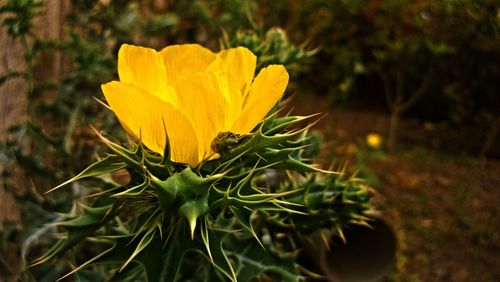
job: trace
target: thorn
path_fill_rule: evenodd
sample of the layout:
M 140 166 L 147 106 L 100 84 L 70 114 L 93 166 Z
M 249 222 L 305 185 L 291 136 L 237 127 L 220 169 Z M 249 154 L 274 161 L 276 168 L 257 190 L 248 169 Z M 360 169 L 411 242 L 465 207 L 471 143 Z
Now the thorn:
M 197 220 L 198 219 L 194 216 L 188 219 L 189 224 L 191 233 L 191 240 L 194 240 L 194 232 L 196 228 Z
M 339 226 L 336 226 L 337 235 L 340 237 L 344 244 L 348 243 L 347 242 L 346 238 L 342 230 Z
M 94 96 L 93 99 L 106 108 L 111 111 L 112 111 L 111 107 L 105 103 L 105 102 Z

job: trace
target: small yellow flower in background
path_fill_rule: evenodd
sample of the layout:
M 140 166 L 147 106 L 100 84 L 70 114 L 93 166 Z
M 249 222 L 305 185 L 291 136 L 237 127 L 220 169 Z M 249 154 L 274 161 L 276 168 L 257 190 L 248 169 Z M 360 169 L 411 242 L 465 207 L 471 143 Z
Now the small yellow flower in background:
M 373 133 L 371 133 L 366 136 L 366 141 L 368 145 L 369 146 L 376 149 L 381 147 L 382 142 L 382 138 L 379 134 Z
M 192 167 L 197 166 L 202 161 L 214 156 L 211 144 L 214 138 L 221 132 L 229 131 L 238 134 L 250 133 L 255 126 L 261 121 L 282 96 L 288 83 L 288 73 L 282 65 L 271 65 L 262 69 L 254 79 L 257 58 L 251 51 L 243 47 L 234 48 L 215 53 L 197 44 L 175 45 L 166 47 L 159 52 L 152 49 L 124 44 L 120 48 L 118 58 L 118 70 L 120 81 L 112 81 L 101 86 L 109 105 L 120 121 L 125 130 L 130 134 L 141 139 L 142 143 L 150 149 L 163 155 L 168 136 L 171 159 L 175 162 L 185 163 Z

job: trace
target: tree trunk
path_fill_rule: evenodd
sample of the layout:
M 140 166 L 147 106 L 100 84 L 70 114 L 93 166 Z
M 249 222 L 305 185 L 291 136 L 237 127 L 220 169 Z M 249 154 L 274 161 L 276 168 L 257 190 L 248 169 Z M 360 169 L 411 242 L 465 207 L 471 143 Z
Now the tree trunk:
M 6 80 L 0 87 L 0 143 L 11 141 L 15 138 L 8 130 L 12 127 L 23 123 L 27 118 L 27 108 L 28 104 L 27 97 L 27 92 L 28 88 L 23 78 L 19 77 L 13 77 Z M 23 72 L 26 68 L 24 57 L 25 48 L 20 38 L 16 39 L 9 36 L 5 28 L 0 28 L 0 78 L 11 72 Z M 12 167 L 12 161 L 5 159 L 7 156 L 0 155 L 0 200 L 2 203 L 0 206 L 0 230 L 2 230 L 3 226 L 6 221 L 15 221 L 19 220 L 19 213 L 14 204 L 14 200 L 11 194 L 6 191 L 7 179 L 7 169 Z M 16 169 L 9 169 L 11 174 L 17 175 Z M 4 21 L 4 15 L 0 15 L 0 22 Z
M 395 110 L 391 111 L 389 128 L 388 141 L 388 146 L 387 148 L 390 153 L 393 153 L 397 144 L 398 136 L 400 113 L 398 110 Z
M 28 118 L 28 109 L 29 103 L 28 98 L 29 86 L 25 79 L 20 77 L 10 77 L 0 87 L 0 145 L 10 140 L 20 149 L 29 153 L 31 149 L 29 142 L 18 142 L 18 137 L 11 133 L 11 128 L 25 123 Z M 21 215 L 13 197 L 13 192 L 21 194 L 34 184 L 29 177 L 15 161 L 0 153 L 0 232 L 6 231 L 5 226 L 9 225 L 22 226 Z M 40 39 L 62 39 L 64 14 L 69 10 L 70 4 L 68 0 L 43 0 L 44 13 L 34 20 L 34 32 Z M 25 62 L 26 42 L 21 38 L 12 38 L 1 24 L 0 29 L 0 77 L 12 72 L 25 72 L 28 67 Z M 0 273 L 0 281 L 19 281 L 21 260 L 17 243 L 7 241 L 5 245 L 0 247 L 0 269 L 6 269 L 7 273 Z M 63 60 L 60 54 L 51 54 L 41 58 L 41 70 L 35 73 L 35 78 L 44 79 L 58 77 L 63 71 Z M 0 16 L 0 23 L 3 23 L 5 15 Z M 5 5 L 5 0 L 0 0 L 0 6 Z

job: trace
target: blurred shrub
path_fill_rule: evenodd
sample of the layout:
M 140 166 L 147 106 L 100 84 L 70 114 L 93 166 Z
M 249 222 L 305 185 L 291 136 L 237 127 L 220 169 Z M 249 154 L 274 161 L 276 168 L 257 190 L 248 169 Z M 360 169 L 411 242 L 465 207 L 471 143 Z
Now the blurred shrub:
M 456 125 L 468 124 L 481 127 L 486 134 L 491 131 L 499 115 L 500 87 L 496 80 L 500 75 L 500 21 L 498 17 L 500 6 L 499 1 L 485 0 L 422 0 L 418 1 L 402 0 L 325 0 L 297 1 L 280 1 L 266 1 L 262 8 L 262 18 L 269 20 L 277 19 L 273 24 L 284 24 L 293 41 L 307 41 L 316 46 L 321 46 L 320 52 L 315 56 L 312 69 L 301 77 L 305 90 L 322 95 L 328 95 L 336 105 L 346 106 L 354 104 L 374 110 L 389 109 L 392 113 L 396 104 L 405 105 L 401 111 L 426 120 L 439 121 L 444 120 Z
M 306 61 L 313 57 L 317 53 L 318 49 L 309 49 L 305 43 L 299 46 L 295 45 L 289 41 L 287 33 L 281 28 L 276 27 L 270 29 L 265 32 L 261 28 L 257 30 L 240 30 L 231 38 L 226 34 L 222 45 L 226 48 L 241 46 L 248 47 L 258 58 L 257 71 L 264 66 L 272 64 L 283 64 L 287 69 L 293 76 L 300 72 L 303 65 L 298 63 Z
M 32 19 L 41 13 L 40 9 L 41 3 L 37 1 L 33 0 L 6 0 L 4 5 L 0 9 L 0 13 L 5 14 L 3 24 L 7 29 L 10 36 L 16 37 L 27 33 L 31 31 L 32 25 Z

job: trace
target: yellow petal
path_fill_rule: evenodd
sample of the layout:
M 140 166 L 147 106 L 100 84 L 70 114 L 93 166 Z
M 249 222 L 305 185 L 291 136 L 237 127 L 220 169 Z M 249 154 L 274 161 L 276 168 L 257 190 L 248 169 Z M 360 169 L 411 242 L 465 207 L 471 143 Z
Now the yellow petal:
M 248 49 L 244 47 L 238 47 L 220 51 L 217 56 L 220 60 L 221 67 L 228 72 L 229 80 L 237 85 L 238 88 L 244 96 L 249 91 L 252 81 L 254 77 L 256 65 L 256 56 Z
M 167 131 L 170 145 L 171 159 L 176 162 L 185 163 L 193 167 L 199 163 L 197 138 L 192 126 L 185 116 L 174 107 L 155 96 L 150 94 L 139 87 L 121 82 L 114 81 L 106 84 L 102 85 L 102 89 L 109 105 L 129 134 L 141 139 L 142 143 L 151 150 L 163 155 L 167 139 Z
M 231 81 L 229 74 L 225 71 L 218 71 L 210 73 L 212 79 L 215 79 L 215 81 L 211 83 L 216 83 L 218 91 L 220 91 L 218 97 L 220 96 L 224 98 L 223 103 L 223 108 L 225 113 L 225 117 L 224 130 L 229 130 L 234 122 L 239 116 L 241 114 L 243 101 L 243 97 L 240 91 L 234 81 Z
M 197 44 L 185 44 L 183 45 L 173 45 L 166 47 L 160 51 L 165 66 L 167 83 L 173 85 L 176 81 L 193 73 L 205 71 L 212 62 L 216 59 L 216 55 L 211 51 Z
M 267 114 L 282 96 L 288 83 L 289 76 L 285 68 L 281 65 L 271 65 L 261 70 L 253 82 L 249 93 L 243 103 L 243 109 L 240 116 L 233 125 L 231 131 L 235 133 L 242 134 L 249 133 Z
M 231 109 L 231 105 L 227 99 L 229 90 L 226 83 L 220 83 L 224 81 L 224 73 L 206 73 L 199 72 L 179 80 L 174 87 L 177 92 L 179 100 L 179 108 L 188 118 L 197 134 L 198 143 L 200 155 L 199 159 L 206 159 L 212 156 L 211 144 L 213 140 L 219 132 L 228 130 L 229 126 L 227 114 Z
M 167 82 L 165 76 L 165 67 L 161 56 L 154 49 L 124 44 L 123 44 L 119 50 L 118 59 L 118 70 L 121 82 L 133 85 L 143 89 L 151 94 L 156 96 L 167 102 L 175 103 L 175 97 L 173 94 L 172 90 L 167 87 Z

